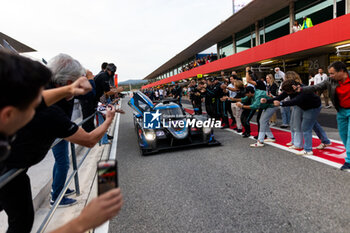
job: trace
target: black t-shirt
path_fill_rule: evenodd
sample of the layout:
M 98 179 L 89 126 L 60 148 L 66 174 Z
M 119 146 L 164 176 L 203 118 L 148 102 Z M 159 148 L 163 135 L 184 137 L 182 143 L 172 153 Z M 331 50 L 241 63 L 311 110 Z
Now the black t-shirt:
M 17 132 L 15 140 L 11 144 L 11 152 L 8 158 L 4 162 L 7 168 L 7 169 L 16 168 L 28 168 L 40 162 L 46 155 L 56 138 L 65 138 L 70 136 L 77 132 L 78 126 L 73 122 L 70 119 L 60 107 L 54 105 L 39 111 L 37 111 L 33 119 L 24 127 Z
M 110 76 L 109 76 L 107 71 L 105 72 L 100 73 L 94 77 L 94 79 L 96 87 L 96 92 L 95 101 L 97 101 L 98 102 L 100 98 L 104 93 L 104 92 L 108 92 L 110 91 L 110 87 L 109 82 Z
M 257 85 L 254 87 L 257 89 L 266 91 L 266 86 L 264 82 L 260 80 L 255 80 L 255 81 Z
M 74 99 L 72 99 L 68 101 L 64 99 L 61 100 L 54 105 L 56 105 L 62 109 L 70 119 L 72 116 L 72 115 L 74 104 Z

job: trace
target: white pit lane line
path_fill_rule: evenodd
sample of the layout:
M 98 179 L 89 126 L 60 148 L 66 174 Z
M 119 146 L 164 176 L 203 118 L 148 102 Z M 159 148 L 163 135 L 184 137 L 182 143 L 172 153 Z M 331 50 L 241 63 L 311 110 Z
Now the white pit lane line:
M 116 113 L 117 115 L 116 123 L 113 138 L 112 145 L 109 158 L 110 160 L 112 159 L 116 159 L 117 147 L 118 138 L 120 121 L 120 117 L 121 113 Z M 97 233 L 108 233 L 109 231 L 109 220 L 108 220 L 100 226 L 93 230 L 95 231 L 92 232 Z M 122 105 L 122 99 L 120 99 L 119 108 L 120 109 Z
M 299 157 L 303 157 L 322 163 L 331 166 L 335 168 L 340 169 L 340 168 L 342 165 L 319 157 L 311 155 L 305 155 Z M 287 148 L 289 147 L 282 146 L 278 144 L 271 142 L 264 142 L 264 143 L 280 149 L 290 152 L 294 154 L 298 151 L 297 150 L 291 149 Z M 238 135 L 241 135 L 241 133 L 239 133 L 231 129 L 224 129 L 227 131 L 234 133 Z M 290 131 L 278 128 L 273 127 L 269 127 L 272 128 L 284 131 L 290 133 Z M 340 143 L 342 144 L 342 142 L 335 140 L 329 139 L 333 142 Z M 255 141 L 256 141 L 253 136 L 250 136 L 249 138 Z M 317 136 L 313 136 L 313 138 L 318 138 Z M 298 156 L 300 155 L 295 155 Z M 255 124 L 254 122 L 253 124 Z

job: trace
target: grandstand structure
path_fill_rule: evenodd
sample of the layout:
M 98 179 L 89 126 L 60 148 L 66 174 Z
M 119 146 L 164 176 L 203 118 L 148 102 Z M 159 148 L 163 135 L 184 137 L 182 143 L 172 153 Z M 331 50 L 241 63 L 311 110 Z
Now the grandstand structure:
M 219 75 L 220 71 L 230 72 L 234 70 L 241 76 L 245 75 L 244 70 L 245 66 L 251 66 L 258 76 L 264 75 L 268 72 L 273 72 L 273 68 L 278 66 L 284 71 L 293 70 L 299 73 L 306 83 L 309 76 L 317 73 L 318 68 L 326 68 L 333 61 L 340 60 L 350 65 L 350 30 L 346 30 L 350 24 L 350 0 L 254 0 L 210 31 L 165 63 L 144 78 L 150 82 L 142 88 L 155 87 L 173 82 L 182 81 L 197 77 Z M 214 45 L 217 47 L 218 60 L 197 67 L 181 73 L 182 68 L 195 59 L 196 55 Z M 295 20 L 301 25 L 305 16 L 312 20 L 314 26 L 294 33 L 292 29 Z

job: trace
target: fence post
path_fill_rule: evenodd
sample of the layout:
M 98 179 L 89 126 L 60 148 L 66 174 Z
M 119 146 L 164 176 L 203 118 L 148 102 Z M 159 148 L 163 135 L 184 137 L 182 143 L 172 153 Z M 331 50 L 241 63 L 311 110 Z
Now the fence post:
M 80 194 L 79 180 L 78 175 L 77 160 L 76 161 L 75 145 L 72 143 L 70 143 L 71 147 L 71 151 L 72 159 L 73 170 L 77 172 L 76 173 L 74 177 L 75 181 L 75 185 L 76 195 L 79 196 Z

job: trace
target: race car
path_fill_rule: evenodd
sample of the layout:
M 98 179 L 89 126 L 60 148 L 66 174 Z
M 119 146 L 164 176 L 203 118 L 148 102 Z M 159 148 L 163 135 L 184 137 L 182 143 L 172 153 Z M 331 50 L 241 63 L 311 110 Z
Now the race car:
M 144 94 L 140 91 L 134 92 L 128 104 L 134 111 L 133 116 L 134 124 L 137 135 L 139 147 L 142 155 L 151 154 L 164 150 L 185 147 L 191 147 L 199 145 L 207 145 L 209 146 L 221 144 L 214 138 L 213 127 L 213 122 L 204 115 L 192 115 L 186 112 L 176 100 L 172 99 L 167 99 L 154 103 Z

